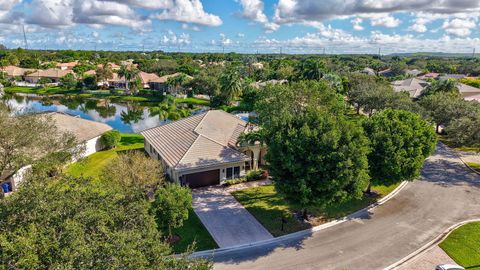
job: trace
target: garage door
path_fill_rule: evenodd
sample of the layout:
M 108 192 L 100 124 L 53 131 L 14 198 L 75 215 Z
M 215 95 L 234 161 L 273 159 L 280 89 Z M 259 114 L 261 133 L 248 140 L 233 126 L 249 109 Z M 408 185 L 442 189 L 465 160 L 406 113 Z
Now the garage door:
M 184 175 L 185 179 L 185 181 L 189 187 L 194 188 L 213 185 L 216 185 L 220 183 L 220 171 L 218 170 L 210 170 L 212 171 L 207 171 L 191 174 Z

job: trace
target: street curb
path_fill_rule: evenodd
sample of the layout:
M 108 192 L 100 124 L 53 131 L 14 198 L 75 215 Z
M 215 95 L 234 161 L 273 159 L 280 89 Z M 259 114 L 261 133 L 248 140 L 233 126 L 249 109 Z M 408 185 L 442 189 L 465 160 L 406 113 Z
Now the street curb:
M 463 221 L 453 225 L 441 234 L 420 248 L 405 257 L 399 261 L 396 262 L 387 267 L 384 268 L 384 270 L 391 270 L 396 269 L 401 266 L 413 260 L 427 252 L 434 247 L 444 240 L 456 229 L 466 224 L 473 222 L 480 222 L 480 219 L 473 219 L 469 220 Z
M 456 150 L 451 148 L 444 144 L 445 143 L 439 142 L 442 144 L 447 148 L 451 150 L 460 160 L 465 166 L 473 172 L 479 175 L 480 175 L 480 172 L 479 172 L 468 165 L 462 157 L 458 152 L 460 150 Z
M 385 203 L 396 195 L 407 186 L 408 182 L 404 180 L 400 185 L 387 195 L 376 202 L 366 207 L 346 216 L 318 226 L 308 229 L 285 235 L 273 238 L 273 239 L 264 240 L 246 244 L 223 248 L 209 250 L 194 252 L 188 256 L 192 258 L 206 257 L 210 257 L 216 254 L 220 254 L 224 253 L 243 249 L 249 247 L 253 247 L 278 242 L 312 234 L 312 233 L 320 231 L 329 228 L 360 216 L 366 212 L 372 209 Z

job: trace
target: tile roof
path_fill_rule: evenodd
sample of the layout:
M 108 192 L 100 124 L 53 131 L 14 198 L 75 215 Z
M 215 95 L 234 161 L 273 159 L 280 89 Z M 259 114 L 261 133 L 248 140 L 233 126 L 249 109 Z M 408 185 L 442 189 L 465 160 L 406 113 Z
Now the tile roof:
M 163 76 L 153 80 L 150 80 L 150 82 L 162 83 L 166 83 L 167 82 L 169 78 L 175 77 L 183 74 L 184 73 L 177 72 L 177 73 L 166 75 Z M 193 77 L 185 74 L 188 80 L 189 79 L 193 79 Z
M 56 126 L 60 132 L 66 132 L 70 133 L 75 136 L 78 142 L 84 142 L 91 139 L 101 135 L 106 132 L 113 129 L 109 125 L 89 120 L 83 119 L 79 117 L 57 112 L 52 112 L 39 115 L 48 115 L 54 121 Z
M 392 82 L 392 86 L 396 92 L 402 92 L 402 91 L 410 93 L 410 97 L 415 98 L 419 97 L 424 89 L 428 86 L 429 83 L 425 81 L 415 78 L 409 78 L 409 79 L 397 81 Z
M 162 157 L 169 167 L 173 167 L 178 170 L 186 170 L 194 168 L 205 167 L 223 163 L 244 161 L 247 157 L 242 153 L 238 151 L 234 147 L 240 134 L 246 130 L 248 123 L 228 113 L 218 110 L 212 110 L 203 113 L 141 132 L 145 139 Z
M 34 71 L 26 74 L 27 77 L 39 77 L 56 78 L 60 78 L 68 74 L 70 74 L 74 75 L 74 72 L 71 70 L 64 70 L 53 68 L 52 69 L 40 70 L 42 69 L 36 70 Z

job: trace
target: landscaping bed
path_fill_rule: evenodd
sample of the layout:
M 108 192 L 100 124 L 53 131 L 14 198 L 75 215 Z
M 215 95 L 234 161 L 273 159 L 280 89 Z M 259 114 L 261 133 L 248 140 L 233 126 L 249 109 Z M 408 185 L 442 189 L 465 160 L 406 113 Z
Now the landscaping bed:
M 376 197 L 365 197 L 358 200 L 352 200 L 325 208 L 313 206 L 308 208 L 309 215 L 312 215 L 309 222 L 302 222 L 299 218 L 301 211 L 301 206 L 289 202 L 280 194 L 276 192 L 274 186 L 270 185 L 251 188 L 233 192 L 232 195 L 275 237 L 299 231 L 328 222 L 335 219 L 343 217 L 368 206 L 380 198 L 385 196 L 395 189 L 399 184 L 390 186 L 375 186 L 371 189 L 379 195 Z M 282 216 L 284 220 L 283 229 L 282 231 Z
M 454 231 L 439 245 L 453 260 L 467 269 L 480 269 L 480 222 L 473 222 L 462 226 Z

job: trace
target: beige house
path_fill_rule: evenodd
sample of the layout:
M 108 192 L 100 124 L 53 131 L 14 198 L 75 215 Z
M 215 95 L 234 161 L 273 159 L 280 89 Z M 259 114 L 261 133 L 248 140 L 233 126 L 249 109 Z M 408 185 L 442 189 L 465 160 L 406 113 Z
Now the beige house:
M 65 75 L 70 74 L 75 75 L 73 71 L 71 70 L 65 70 L 54 68 L 52 69 L 40 70 L 36 70 L 29 72 L 25 73 L 24 80 L 29 83 L 36 84 L 37 84 L 40 79 L 42 78 L 46 78 L 50 79 L 53 83 L 57 83 L 61 80 L 59 79 L 65 76 Z
M 54 112 L 49 113 L 39 114 L 39 117 L 47 116 L 51 118 L 58 130 L 63 133 L 70 133 L 75 137 L 79 147 L 83 148 L 83 152 L 81 157 L 86 157 L 104 148 L 100 139 L 102 134 L 112 129 L 111 127 L 105 124 L 80 118 L 81 117 L 72 116 L 64 113 Z M 24 178 L 24 174 L 30 169 L 31 165 L 23 167 L 17 171 L 0 176 L 0 185 L 4 192 L 7 193 L 15 191 Z
M 56 66 L 58 69 L 65 70 L 73 70 L 73 69 L 77 64 L 78 66 L 78 61 L 72 61 L 74 62 L 61 63 L 57 63 Z
M 15 66 L 7 66 L 1 69 L 1 71 L 5 73 L 6 73 L 7 77 L 11 78 L 22 77 L 27 73 L 36 71 L 33 69 L 28 69 Z
M 238 138 L 241 134 L 252 130 L 253 126 L 231 114 L 218 110 L 212 110 L 141 132 L 145 139 L 145 151 L 153 158 L 161 161 L 171 180 L 193 188 L 220 184 L 227 180 L 238 178 L 245 175 L 246 170 L 257 168 L 265 163 L 264 157 L 267 149 L 259 144 L 239 146 Z
M 395 92 L 408 92 L 411 98 L 417 98 L 421 95 L 423 91 L 429 84 L 428 82 L 415 78 L 411 78 L 403 80 L 397 81 L 392 82 L 392 86 Z
M 175 87 L 167 85 L 167 81 L 171 78 L 173 78 L 184 74 L 182 73 L 175 73 L 173 74 L 165 75 L 149 81 L 149 88 L 153 90 L 158 90 L 163 92 L 174 93 L 174 94 L 178 92 L 179 92 L 180 88 L 176 89 Z M 192 78 L 194 77 L 188 75 L 185 75 L 187 79 L 188 80 L 194 79 Z
M 480 88 L 473 87 L 462 83 L 461 82 L 458 86 L 459 91 L 462 96 L 465 100 L 474 100 L 480 102 Z

